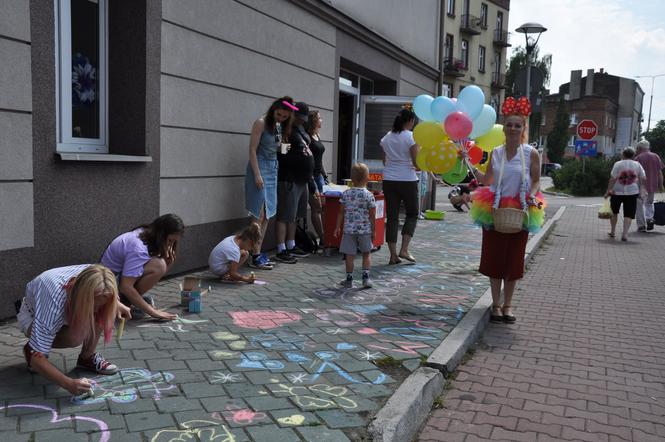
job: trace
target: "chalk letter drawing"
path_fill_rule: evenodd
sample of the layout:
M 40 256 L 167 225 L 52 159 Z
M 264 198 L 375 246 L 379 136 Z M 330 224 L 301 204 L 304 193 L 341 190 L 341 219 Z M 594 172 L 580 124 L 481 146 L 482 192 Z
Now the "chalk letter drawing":
M 106 442 L 110 440 L 110 432 L 107 425 L 104 421 L 90 417 L 84 416 L 73 416 L 59 417 L 57 411 L 47 406 L 32 404 L 13 404 L 5 407 L 0 405 L 0 410 L 15 408 L 21 408 L 34 409 L 46 411 L 51 413 L 50 423 L 56 424 L 65 421 L 77 420 L 90 422 L 96 425 L 100 431 L 99 442 Z

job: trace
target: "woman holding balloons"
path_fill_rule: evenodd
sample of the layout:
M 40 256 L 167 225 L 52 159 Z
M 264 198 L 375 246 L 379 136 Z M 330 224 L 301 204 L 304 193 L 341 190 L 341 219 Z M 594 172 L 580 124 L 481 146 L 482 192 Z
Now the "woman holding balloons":
M 412 130 L 414 126 L 416 116 L 410 105 L 405 105 L 399 112 L 395 119 L 391 130 L 381 140 L 384 167 L 383 174 L 383 189 L 386 207 L 386 240 L 390 253 L 389 264 L 397 264 L 405 260 L 415 263 L 415 259 L 410 253 L 408 247 L 415 231 L 419 212 L 418 195 L 418 178 L 416 172 L 416 157 L 418 153 L 419 147 L 414 140 Z M 405 220 L 402 230 L 402 241 L 399 254 L 396 247 L 399 222 L 399 211 L 402 201 L 405 206 Z
M 489 277 L 493 302 L 490 318 L 493 322 L 515 323 L 516 319 L 512 311 L 511 303 L 517 281 L 523 277 L 524 263 L 524 255 L 529 231 L 538 231 L 544 222 L 544 200 L 539 191 L 540 177 L 540 158 L 537 150 L 526 143 L 527 119 L 531 109 L 529 102 L 525 97 L 516 100 L 511 97 L 503 104 L 505 144 L 494 149 L 490 153 L 489 166 L 484 174 L 474 167 L 474 172 L 480 181 L 487 186 L 480 189 L 473 195 L 473 204 L 470 214 L 474 221 L 483 227 L 481 260 L 479 272 Z M 513 219 L 512 225 L 508 222 L 504 225 L 501 220 L 504 214 Z M 500 303 L 501 287 L 503 282 L 504 302 Z

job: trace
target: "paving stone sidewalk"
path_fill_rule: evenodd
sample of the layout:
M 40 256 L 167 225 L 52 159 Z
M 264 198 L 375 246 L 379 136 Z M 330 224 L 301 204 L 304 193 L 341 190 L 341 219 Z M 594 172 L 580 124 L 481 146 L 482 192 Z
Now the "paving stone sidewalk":
M 181 314 L 176 322 L 130 321 L 119 344 L 114 340 L 100 351 L 123 369 L 118 375 L 94 377 L 95 398 L 79 401 L 39 376 L 27 373 L 20 349 L 25 340 L 12 323 L 0 327 L 0 441 L 155 441 L 181 440 L 220 441 L 340 441 L 363 440 L 367 423 L 408 374 L 441 342 L 488 287 L 486 279 L 476 273 L 480 249 L 480 231 L 469 223 L 467 215 L 449 211 L 445 222 L 420 221 L 412 248 L 419 264 L 388 266 L 385 247 L 373 255 L 375 288 L 346 290 L 337 285 L 344 275 L 341 255 L 308 257 L 295 265 L 281 264 L 273 271 L 256 272 L 263 285 L 233 285 L 217 283 L 208 272 L 199 273 L 211 293 L 205 297 L 201 314 L 190 314 L 178 306 L 181 277 L 164 281 L 154 292 L 157 303 Z M 50 360 L 68 373 L 75 366 L 76 350 L 54 351 Z
M 648 234 L 631 233 L 627 243 L 607 238 L 608 222 L 597 218 L 597 207 L 569 207 L 544 246 L 536 255 L 516 293 L 515 313 L 519 321 L 514 325 L 489 325 L 476 352 L 466 364 L 459 367 L 456 378 L 443 398 L 443 408 L 434 410 L 418 440 L 427 441 L 523 440 L 528 441 L 578 440 L 589 441 L 665 441 L 665 335 L 663 324 L 665 313 L 665 229 L 660 227 Z

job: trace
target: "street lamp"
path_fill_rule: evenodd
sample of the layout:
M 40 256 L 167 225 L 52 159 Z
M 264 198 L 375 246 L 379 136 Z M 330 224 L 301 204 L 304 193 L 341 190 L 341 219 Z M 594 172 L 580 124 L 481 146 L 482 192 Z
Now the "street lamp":
M 522 25 L 515 30 L 519 33 L 524 33 L 526 42 L 526 65 L 527 69 L 526 76 L 526 97 L 531 101 L 531 83 L 530 85 L 531 77 L 531 55 L 539 40 L 541 34 L 548 29 L 538 23 L 530 22 Z M 535 39 L 533 35 L 536 35 Z
M 655 78 L 665 76 L 665 72 L 664 74 L 651 75 L 651 76 L 647 75 L 643 76 L 635 76 L 635 78 L 651 78 L 652 82 L 651 87 L 650 99 L 649 110 L 648 120 L 646 133 L 647 131 L 648 133 L 650 129 L 650 125 L 652 106 L 653 96 L 654 84 Z

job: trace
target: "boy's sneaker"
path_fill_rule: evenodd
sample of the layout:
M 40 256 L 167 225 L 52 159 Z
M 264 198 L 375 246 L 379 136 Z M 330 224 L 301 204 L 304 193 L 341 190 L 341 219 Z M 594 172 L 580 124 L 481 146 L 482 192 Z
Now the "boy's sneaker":
M 340 282 L 340 285 L 345 288 L 353 288 L 353 280 L 352 278 L 350 279 L 348 278 Z
M 310 253 L 306 252 L 298 247 L 299 246 L 296 246 L 292 249 L 287 249 L 288 253 L 296 257 L 300 257 L 302 258 L 306 257 L 310 255 Z
M 130 309 L 131 315 L 132 315 L 132 319 L 143 319 L 147 317 L 147 314 L 142 310 L 132 305 Z M 154 308 L 155 308 L 155 304 L 154 299 L 151 295 L 142 295 L 142 297 L 146 303 L 150 305 Z
M 94 372 L 98 374 L 107 375 L 112 375 L 118 372 L 118 367 L 108 361 L 99 353 L 95 353 L 88 358 L 84 359 L 83 360 L 79 354 L 76 367 L 82 369 Z
M 653 230 L 654 229 L 655 221 L 654 219 L 649 219 L 646 221 L 647 223 L 646 229 L 649 231 Z
M 274 265 L 268 258 L 265 254 L 262 253 L 257 256 L 249 261 L 249 267 L 257 269 L 268 270 L 272 270 Z
M 373 284 L 370 278 L 368 277 L 363 277 L 362 280 L 362 287 L 365 288 L 372 288 L 373 286 Z
M 284 263 L 293 264 L 297 263 L 297 259 L 286 250 L 281 251 L 283 252 L 279 252 L 275 255 L 275 259 L 279 261 Z

